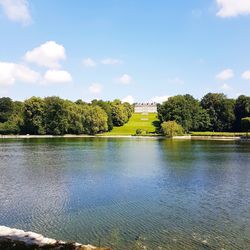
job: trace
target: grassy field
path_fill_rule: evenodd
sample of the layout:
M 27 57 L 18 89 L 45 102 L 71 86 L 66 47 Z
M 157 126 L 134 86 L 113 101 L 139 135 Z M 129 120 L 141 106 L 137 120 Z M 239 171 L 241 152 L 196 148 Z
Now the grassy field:
M 156 128 L 153 124 L 157 124 L 158 120 L 157 118 L 157 114 L 155 113 L 144 114 L 134 113 L 130 119 L 129 122 L 124 125 L 120 127 L 114 127 L 112 131 L 102 134 L 105 135 L 109 135 L 113 136 L 118 135 L 124 136 L 122 135 L 135 135 L 137 129 L 143 129 L 141 130 L 146 131 L 149 133 L 155 133 Z
M 157 127 L 159 121 L 157 117 L 157 113 L 142 114 L 138 113 L 134 113 L 130 119 L 129 122 L 124 125 L 120 127 L 114 127 L 112 131 L 103 134 L 101 135 L 108 136 L 122 136 L 135 135 L 137 129 L 142 129 L 140 130 L 144 131 L 143 135 L 148 135 L 153 134 L 157 135 L 156 132 L 156 125 Z M 235 137 L 246 136 L 246 133 L 232 132 L 190 132 L 191 137 L 192 136 L 206 136 L 231 137 Z M 144 132 L 147 131 L 147 134 Z
M 232 137 L 246 136 L 246 133 L 234 132 L 191 132 L 191 135 L 194 136 L 217 136 Z

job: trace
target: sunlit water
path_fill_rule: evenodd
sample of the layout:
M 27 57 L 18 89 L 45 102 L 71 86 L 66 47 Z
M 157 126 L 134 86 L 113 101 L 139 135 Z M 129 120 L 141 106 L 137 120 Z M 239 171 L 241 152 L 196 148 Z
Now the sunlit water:
M 143 245 L 150 249 L 250 249 L 250 144 L 245 142 L 205 141 L 178 141 L 154 139 L 141 139 L 76 138 L 72 139 L 40 139 L 0 140 L 0 225 L 4 225 L 37 232 L 54 238 L 98 245 L 111 246 L 115 249 L 143 249 Z

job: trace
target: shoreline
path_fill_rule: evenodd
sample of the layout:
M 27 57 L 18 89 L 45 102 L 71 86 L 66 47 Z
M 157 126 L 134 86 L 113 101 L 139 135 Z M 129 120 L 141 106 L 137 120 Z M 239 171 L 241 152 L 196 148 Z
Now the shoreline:
M 50 238 L 44 237 L 43 235 L 29 231 L 25 231 L 18 229 L 8 227 L 4 226 L 0 226 L 0 249 L 5 250 L 9 250 L 14 249 L 12 250 L 23 249 L 35 249 L 40 250 L 45 249 L 58 250 L 56 249 L 66 250 L 70 250 L 68 249 L 75 250 L 111 250 L 110 248 L 102 247 L 97 247 L 89 244 L 85 245 L 75 242 L 67 242 Z
M 160 135 L 137 136 L 129 135 L 101 135 L 103 134 L 95 135 L 79 135 L 67 134 L 65 135 L 0 135 L 0 139 L 37 139 L 64 138 L 124 138 L 145 139 L 163 139 L 184 140 L 217 140 L 238 141 L 250 141 L 250 138 L 242 137 L 238 136 L 234 136 L 204 135 L 193 135 L 175 136 L 172 138 Z

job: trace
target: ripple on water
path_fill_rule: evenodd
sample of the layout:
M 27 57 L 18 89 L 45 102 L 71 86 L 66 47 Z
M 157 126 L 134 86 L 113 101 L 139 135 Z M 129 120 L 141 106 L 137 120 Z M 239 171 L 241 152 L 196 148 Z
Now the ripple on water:
M 0 224 L 38 232 L 49 237 L 86 243 L 98 244 L 99 239 L 105 245 L 117 246 L 117 249 L 133 249 L 133 246 L 146 246 L 150 249 L 250 249 L 250 165 L 250 148 L 248 144 L 236 144 L 232 142 L 221 142 L 152 140 L 148 141 L 124 139 L 77 139 L 67 139 L 19 140 L 6 143 L 0 142 Z

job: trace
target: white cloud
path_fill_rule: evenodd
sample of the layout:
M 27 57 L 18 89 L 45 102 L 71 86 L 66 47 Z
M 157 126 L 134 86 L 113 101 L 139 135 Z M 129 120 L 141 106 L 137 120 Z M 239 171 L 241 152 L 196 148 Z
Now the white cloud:
M 217 11 L 217 16 L 222 17 L 234 17 L 240 15 L 245 15 L 250 14 L 250 1 L 248 0 L 216 0 L 217 4 L 219 7 L 220 8 L 218 12 Z
M 161 103 L 159 104 L 163 103 L 163 102 L 168 100 L 169 96 L 155 96 L 151 98 L 150 102 L 152 102 Z
M 71 77 L 70 73 L 64 70 L 49 70 L 45 72 L 44 79 L 43 83 L 45 84 L 54 83 L 65 83 L 70 82 L 72 81 L 72 77 Z
M 223 81 L 226 80 L 228 80 L 234 77 L 234 73 L 232 69 L 226 69 L 220 72 L 220 73 L 216 75 L 216 78 Z
M 38 81 L 40 77 L 40 75 L 39 73 L 32 70 L 28 67 L 24 65 L 20 64 L 11 63 L 7 62 L 0 62 L 0 86 L 7 86 L 12 85 L 17 81 L 25 82 L 30 83 L 34 83 Z
M 89 87 L 89 92 L 93 94 L 100 94 L 102 91 L 102 85 L 98 83 L 92 83 Z
M 127 103 L 133 104 L 134 103 L 134 99 L 133 96 L 129 95 L 128 96 L 122 99 L 123 104 L 125 102 L 129 102 Z
M 108 65 L 112 65 L 121 64 L 122 62 L 122 60 L 111 58 L 107 58 L 102 60 L 101 59 L 101 64 Z
M 28 62 L 34 63 L 40 66 L 42 66 L 50 68 L 60 68 L 60 61 L 66 59 L 66 57 L 65 48 L 61 45 L 58 44 L 54 41 L 48 41 L 38 47 L 33 49 L 34 50 L 28 51 L 25 55 L 25 60 Z
M 250 70 L 246 70 L 248 71 L 243 72 L 242 77 L 244 80 L 250 80 Z
M 11 21 L 20 22 L 25 25 L 29 24 L 31 21 L 31 16 L 29 10 L 29 5 L 27 0 L 0 0 L 0 5 L 2 6 L 3 10 L 6 15 Z
M 96 67 L 97 64 L 96 63 L 93 59 L 89 58 L 87 58 L 82 61 L 82 62 L 85 67 Z
M 226 91 L 232 90 L 232 89 L 228 84 L 224 83 L 221 87 L 221 89 L 225 90 Z
M 131 76 L 127 74 L 124 74 L 120 77 L 119 77 L 118 81 L 121 83 L 126 85 L 131 83 L 132 79 L 132 77 Z

